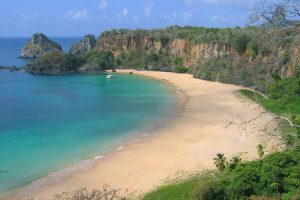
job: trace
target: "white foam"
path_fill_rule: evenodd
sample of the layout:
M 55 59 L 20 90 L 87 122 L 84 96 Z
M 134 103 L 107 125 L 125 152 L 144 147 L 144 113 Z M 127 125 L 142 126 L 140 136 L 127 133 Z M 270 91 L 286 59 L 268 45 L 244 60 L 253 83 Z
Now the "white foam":
M 95 156 L 94 159 L 94 160 L 98 160 L 104 157 L 101 155 L 97 155 L 99 156 Z
M 119 147 L 118 148 L 119 151 L 123 149 L 123 146 L 121 146 Z

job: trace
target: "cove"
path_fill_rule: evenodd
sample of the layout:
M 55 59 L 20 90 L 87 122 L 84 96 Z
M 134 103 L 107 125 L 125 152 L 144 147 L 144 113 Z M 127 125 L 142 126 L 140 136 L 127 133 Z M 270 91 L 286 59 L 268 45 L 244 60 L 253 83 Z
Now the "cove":
M 114 74 L 115 78 L 107 81 L 105 75 L 88 75 L 84 74 L 55 76 L 34 76 L 20 72 L 15 73 L 0 71 L 0 78 L 0 195 L 53 172 L 109 152 L 121 145 L 125 142 L 139 136 L 140 130 L 153 127 L 155 123 L 167 117 L 176 103 L 176 96 L 171 87 L 162 82 L 141 76 L 120 74 Z

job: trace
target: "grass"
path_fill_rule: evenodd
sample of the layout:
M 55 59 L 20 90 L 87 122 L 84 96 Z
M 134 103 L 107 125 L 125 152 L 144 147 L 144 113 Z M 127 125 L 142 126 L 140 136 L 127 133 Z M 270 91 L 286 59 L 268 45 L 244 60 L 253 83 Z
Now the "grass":
M 271 112 L 276 114 L 281 115 L 288 117 L 297 116 L 299 119 L 300 115 L 300 98 L 296 96 L 284 99 L 279 99 L 275 100 L 264 97 L 261 95 L 253 91 L 244 89 L 239 91 L 241 92 L 240 93 L 246 97 L 260 104 L 267 110 Z
M 145 195 L 143 199 L 146 200 L 155 200 L 159 199 L 168 200 L 181 200 L 185 199 L 188 200 L 195 199 L 193 198 L 193 194 L 192 192 L 197 185 L 197 181 L 195 180 L 186 180 L 186 181 L 179 183 L 167 185 L 162 186 L 156 189 L 156 190 Z

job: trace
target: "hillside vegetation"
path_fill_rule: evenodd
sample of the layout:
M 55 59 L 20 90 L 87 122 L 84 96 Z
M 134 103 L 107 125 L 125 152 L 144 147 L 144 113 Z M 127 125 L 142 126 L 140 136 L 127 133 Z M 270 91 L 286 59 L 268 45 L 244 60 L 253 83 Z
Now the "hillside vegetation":
M 262 27 L 231 28 L 221 29 L 217 28 L 187 27 L 172 26 L 164 29 L 144 30 L 131 30 L 125 29 L 106 31 L 101 34 L 95 47 L 87 52 L 75 57 L 78 61 L 71 69 L 62 67 L 65 63 L 58 64 L 58 68 L 65 70 L 64 73 L 75 70 L 80 72 L 89 71 L 96 71 L 114 68 L 130 68 L 146 70 L 169 71 L 180 73 L 191 73 L 197 78 L 228 83 L 232 83 L 252 87 L 261 91 L 266 91 L 267 85 L 273 81 L 272 77 L 275 74 L 282 78 L 294 75 L 299 71 L 299 59 L 297 55 L 300 51 L 299 47 L 300 37 L 296 36 L 288 40 L 284 40 L 274 37 L 271 42 L 267 42 L 268 38 L 261 37 L 266 28 Z M 34 61 L 28 64 L 28 72 L 33 73 L 48 73 L 50 71 L 40 66 L 41 62 L 48 60 L 42 58 Z M 47 57 L 52 56 L 48 54 L 41 57 Z M 106 54 L 111 54 L 111 56 L 102 56 Z M 58 57 L 55 53 L 52 57 Z M 64 57 L 69 57 L 67 53 Z

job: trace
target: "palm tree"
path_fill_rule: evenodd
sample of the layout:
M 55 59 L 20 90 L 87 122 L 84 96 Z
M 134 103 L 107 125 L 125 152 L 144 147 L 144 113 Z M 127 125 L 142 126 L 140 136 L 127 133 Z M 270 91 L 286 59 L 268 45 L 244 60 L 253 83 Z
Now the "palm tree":
M 262 159 L 265 153 L 264 150 L 264 146 L 262 144 L 258 144 L 257 147 L 257 152 L 260 159 Z
M 213 160 L 214 160 L 214 163 L 219 173 L 220 172 L 224 171 L 224 170 L 226 167 L 226 162 L 227 164 L 226 160 L 226 156 L 225 158 L 224 154 L 220 153 L 219 152 Z
M 242 160 L 240 156 L 235 156 L 230 160 L 229 167 L 231 169 L 233 169 L 240 164 Z

